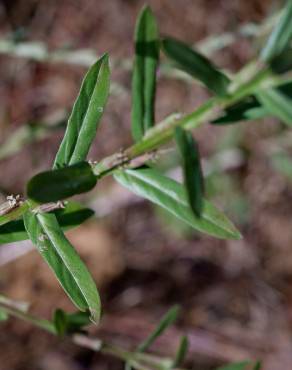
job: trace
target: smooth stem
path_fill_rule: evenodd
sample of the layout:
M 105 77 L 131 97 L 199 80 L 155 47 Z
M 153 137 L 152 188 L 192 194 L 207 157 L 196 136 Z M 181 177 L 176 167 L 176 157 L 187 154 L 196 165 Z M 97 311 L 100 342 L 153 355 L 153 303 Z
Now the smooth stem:
M 0 309 L 9 315 L 12 316 L 16 317 L 32 324 L 52 334 L 56 334 L 56 331 L 54 326 L 53 323 L 47 320 L 38 318 L 18 309 L 15 308 L 11 306 L 6 305 L 2 303 L 0 303 Z
M 201 125 L 219 117 L 224 109 L 246 97 L 253 93 L 261 87 L 262 83 L 270 79 L 270 85 L 278 85 L 279 81 L 275 80 L 270 71 L 257 61 L 251 63 L 241 70 L 230 87 L 231 91 L 229 95 L 223 98 L 215 97 L 208 100 L 193 112 L 184 116 L 172 115 L 152 128 L 148 130 L 142 140 L 136 143 L 127 149 L 122 153 L 117 153 L 105 158 L 92 168 L 97 177 L 101 178 L 109 174 L 121 165 L 130 163 L 130 161 L 148 152 L 155 151 L 162 145 L 170 141 L 173 137 L 174 129 L 178 126 L 185 128 L 187 130 L 191 130 L 197 128 Z

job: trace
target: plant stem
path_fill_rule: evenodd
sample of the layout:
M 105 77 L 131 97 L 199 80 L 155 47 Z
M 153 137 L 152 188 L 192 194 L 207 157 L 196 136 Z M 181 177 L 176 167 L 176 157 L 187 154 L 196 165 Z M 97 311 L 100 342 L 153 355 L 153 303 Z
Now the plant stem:
M 28 210 L 29 206 L 27 201 L 25 201 L 23 202 L 15 207 L 16 208 L 10 208 L 12 209 L 7 208 L 7 213 L 1 214 L 0 219 L 0 226 L 6 223 L 19 218 Z M 2 204 L 2 206 L 6 206 L 7 202 L 6 202 Z
M 261 87 L 261 84 L 267 80 L 270 80 L 271 85 L 278 85 L 279 81 L 274 79 L 270 71 L 266 68 L 262 69 L 262 66 L 256 61 L 243 68 L 239 73 L 231 85 L 231 94 L 224 98 L 215 97 L 209 99 L 193 112 L 184 116 L 171 115 L 151 129 L 149 129 L 142 139 L 127 149 L 122 153 L 116 153 L 101 160 L 98 164 L 93 166 L 93 170 L 96 176 L 101 178 L 109 174 L 114 170 L 122 165 L 128 164 L 132 160 L 144 154 L 155 150 L 172 139 L 174 130 L 178 126 L 184 127 L 187 131 L 198 127 L 202 124 L 219 117 L 223 110 L 229 106 L 252 94 Z
M 11 305 L 9 306 L 5 304 L 1 303 L 0 304 L 0 309 L 9 315 L 12 316 L 16 317 L 32 324 L 52 334 L 56 334 L 56 331 L 54 326 L 53 323 L 47 320 L 38 318 L 27 313 L 21 310 L 17 309 Z
M 166 369 L 165 364 L 170 364 L 171 360 L 168 358 L 160 357 L 144 353 L 131 352 L 110 344 L 103 342 L 100 340 L 95 338 L 91 338 L 83 334 L 77 333 L 67 337 L 69 339 L 75 344 L 94 351 L 113 356 L 123 361 L 128 362 L 137 370 L 159 370 Z M 9 315 L 25 321 L 53 335 L 58 335 L 54 325 L 51 321 L 33 316 L 21 309 L 15 308 L 21 305 L 21 303 L 13 301 L 6 298 L 0 301 L 0 310 L 3 311 Z
M 231 92 L 225 97 L 213 97 L 208 100 L 191 113 L 183 116 L 177 114 L 173 114 L 147 131 L 142 140 L 138 142 L 121 152 L 121 151 L 104 158 L 97 164 L 92 165 L 93 172 L 99 179 L 110 174 L 116 169 L 125 166 L 131 166 L 133 160 L 142 158 L 142 164 L 149 160 L 149 155 L 156 152 L 162 145 L 170 141 L 173 137 L 174 129 L 178 126 L 184 127 L 187 131 L 197 128 L 201 125 L 209 122 L 220 116 L 223 110 L 256 92 L 255 91 L 264 87 L 275 87 L 287 82 L 285 79 L 275 76 L 268 68 L 263 68 L 262 64 L 256 60 L 245 67 L 238 73 L 230 87 Z M 31 205 L 25 200 L 19 207 L 6 214 L 0 216 L 0 226 L 10 221 L 20 218 L 29 208 L 32 210 L 38 207 L 35 204 Z

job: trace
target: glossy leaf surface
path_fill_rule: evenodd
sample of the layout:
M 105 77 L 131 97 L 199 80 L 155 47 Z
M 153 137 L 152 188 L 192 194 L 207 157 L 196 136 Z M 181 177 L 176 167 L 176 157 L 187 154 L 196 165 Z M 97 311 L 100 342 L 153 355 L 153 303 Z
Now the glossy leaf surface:
M 159 56 L 158 29 L 156 20 L 150 8 L 147 6 L 142 9 L 137 21 L 135 33 L 135 57 L 133 69 L 132 86 L 132 137 L 137 141 L 141 139 L 144 134 L 154 123 L 154 108 L 156 84 L 156 70 L 158 63 Z
M 66 165 L 77 163 L 86 159 L 88 152 L 93 141 L 109 95 L 109 81 L 110 73 L 109 69 L 108 56 L 104 55 L 89 69 L 83 81 L 79 94 L 75 103 L 71 114 L 69 118 L 66 131 L 58 152 L 55 159 L 54 168 L 62 167 Z
M 35 214 L 29 211 L 24 216 L 24 221 L 26 229 L 30 238 L 36 246 L 38 250 L 55 274 L 60 283 L 75 305 L 82 311 L 89 309 L 93 321 L 98 323 L 101 308 L 99 295 L 94 282 L 86 267 L 73 247 L 63 233 L 54 214 L 43 214 L 39 213 Z
M 220 96 L 224 96 L 227 94 L 227 90 L 230 80 L 224 73 L 220 71 L 205 57 L 186 44 L 180 41 L 168 37 L 162 40 L 162 47 L 165 53 L 169 58 L 175 62 L 178 67 L 195 78 L 202 82 L 208 89 L 212 91 L 216 94 Z
M 53 170 L 43 172 L 36 175 L 27 183 L 27 194 L 30 199 L 42 203 L 53 202 L 67 198 L 91 190 L 96 184 L 97 180 L 90 165 L 86 162 L 81 162 L 70 166 Z
M 275 57 L 282 53 L 287 46 L 291 40 L 292 36 L 292 0 L 287 0 L 286 5 L 283 11 L 277 24 L 271 34 L 268 40 L 266 45 L 262 51 L 261 55 L 261 59 L 267 62 L 271 61 Z
M 226 216 L 205 199 L 204 202 L 203 212 L 201 218 L 196 217 L 189 206 L 185 190 L 181 184 L 171 179 L 164 176 L 152 169 L 142 169 L 118 171 L 115 174 L 115 179 L 127 188 L 136 194 L 145 198 L 162 207 L 198 231 L 220 238 L 227 239 L 241 239 L 240 233 L 226 217 Z
M 192 136 L 190 132 L 188 132 L 178 126 L 175 131 L 175 139 L 181 155 L 182 161 L 182 165 L 184 176 L 184 182 L 190 206 L 193 211 L 197 217 L 201 217 L 202 210 L 203 206 L 203 195 L 204 191 L 203 180 L 203 176 L 200 161 L 200 157 L 198 147 Z

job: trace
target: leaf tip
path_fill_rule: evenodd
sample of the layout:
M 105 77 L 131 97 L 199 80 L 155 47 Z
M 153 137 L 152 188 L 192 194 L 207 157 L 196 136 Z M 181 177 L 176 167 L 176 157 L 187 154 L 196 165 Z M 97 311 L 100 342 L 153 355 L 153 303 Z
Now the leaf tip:
M 108 52 L 104 53 L 101 57 L 101 59 L 103 63 L 109 63 L 109 53 Z
M 233 235 L 232 238 L 234 240 L 239 240 L 243 239 L 243 236 L 238 229 L 234 227 L 234 229 L 232 235 Z
M 100 309 L 98 310 L 94 308 L 90 307 L 89 308 L 90 316 L 90 320 L 93 324 L 98 325 L 100 321 L 101 313 Z
M 148 14 L 146 13 L 153 14 L 152 10 L 149 4 L 145 3 L 142 8 L 141 11 L 141 15 L 144 14 Z

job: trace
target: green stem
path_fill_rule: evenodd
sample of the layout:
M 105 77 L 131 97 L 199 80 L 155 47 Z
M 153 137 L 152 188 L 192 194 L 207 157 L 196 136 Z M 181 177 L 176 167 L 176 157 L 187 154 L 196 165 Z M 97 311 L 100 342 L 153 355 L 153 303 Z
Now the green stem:
M 223 98 L 217 97 L 210 98 L 193 112 L 184 116 L 173 114 L 149 130 L 142 139 L 122 152 L 115 153 L 103 159 L 97 164 L 92 166 L 94 173 L 99 179 L 110 174 L 116 169 L 124 165 L 131 165 L 131 161 L 144 155 L 155 151 L 164 144 L 170 141 L 173 137 L 174 129 L 178 126 L 184 127 L 187 131 L 197 128 L 201 125 L 219 117 L 224 109 L 246 97 L 252 94 L 257 90 L 265 86 L 273 87 L 278 86 L 284 83 L 283 79 L 277 78 L 268 68 L 264 68 L 258 61 L 254 61 L 242 69 L 231 84 L 229 95 Z M 21 206 L 4 215 L 0 216 L 0 226 L 8 222 L 20 218 L 28 208 L 34 209 L 36 206 L 30 206 L 26 200 Z
M 117 153 L 105 158 L 92 168 L 94 172 L 99 178 L 104 177 L 123 164 L 127 164 L 132 160 L 148 152 L 156 150 L 162 145 L 166 143 L 172 139 L 174 130 L 178 125 L 188 130 L 196 129 L 201 125 L 220 116 L 223 110 L 229 106 L 254 93 L 261 85 L 265 81 L 270 79 L 271 85 L 278 85 L 279 81 L 274 79 L 270 71 L 266 68 L 262 69 L 262 65 L 255 61 L 242 70 L 238 75 L 234 83 L 231 84 L 232 93 L 224 98 L 215 97 L 210 99 L 204 103 L 197 109 L 193 112 L 182 117 L 176 115 L 172 115 L 152 128 L 148 130 L 142 140 L 136 143 L 127 149 L 122 153 Z
M 29 206 L 27 201 L 24 202 L 9 211 L 9 209 L 7 209 L 7 213 L 4 214 L 0 216 L 0 226 L 11 221 L 19 218 L 28 210 Z M 6 201 L 5 203 L 7 203 Z
M 53 323 L 47 320 L 38 318 L 11 306 L 6 305 L 2 303 L 0 303 L 0 309 L 6 313 L 11 316 L 13 316 L 30 323 L 52 334 L 56 334 L 56 331 L 54 326 Z

